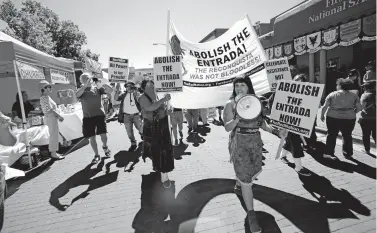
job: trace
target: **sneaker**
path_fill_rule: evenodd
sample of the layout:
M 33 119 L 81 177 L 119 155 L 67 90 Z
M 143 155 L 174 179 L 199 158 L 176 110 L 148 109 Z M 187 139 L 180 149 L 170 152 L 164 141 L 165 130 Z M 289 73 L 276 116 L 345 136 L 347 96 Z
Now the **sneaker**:
M 111 152 L 108 147 L 103 147 L 104 152 L 106 157 L 110 157 L 111 156 Z
M 242 196 L 242 193 L 241 186 L 235 185 L 234 188 L 234 193 L 239 196 Z
M 311 173 L 305 169 L 303 168 L 301 168 L 301 169 L 297 171 L 298 170 L 294 170 L 300 175 L 305 176 L 311 176 Z
M 370 154 L 370 150 L 363 149 L 362 152 L 367 153 L 365 154 Z
M 323 158 L 328 159 L 335 160 L 338 158 L 333 155 L 327 154 L 323 154 Z
M 180 139 L 182 140 L 183 139 L 183 135 L 182 131 L 179 131 Z
M 289 164 L 289 159 L 288 161 L 287 157 L 283 156 L 285 157 L 281 157 L 280 160 L 285 164 Z
M 137 145 L 136 144 L 132 144 L 129 149 L 128 151 L 131 152 L 135 151 L 137 147 Z

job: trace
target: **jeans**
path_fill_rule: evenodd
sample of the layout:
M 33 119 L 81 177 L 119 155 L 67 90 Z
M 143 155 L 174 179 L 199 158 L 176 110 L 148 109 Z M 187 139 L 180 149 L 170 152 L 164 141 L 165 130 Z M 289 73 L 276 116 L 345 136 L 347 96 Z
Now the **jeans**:
M 134 135 L 133 126 L 138 130 L 141 135 L 142 133 L 142 124 L 141 115 L 139 114 L 124 114 L 124 122 L 127 133 L 132 145 L 136 145 L 136 140 Z
M 370 137 L 372 134 L 372 137 L 376 143 L 376 120 L 374 119 L 360 119 L 360 121 L 359 121 L 362 131 L 363 136 L 362 137 L 365 150 L 368 151 L 370 150 Z
M 199 116 L 199 110 L 197 109 L 187 109 L 186 118 L 188 123 L 188 127 L 194 129 L 196 129 L 198 124 Z
M 59 134 L 58 119 L 54 116 L 48 116 L 45 118 L 45 122 L 48 127 L 49 131 L 49 151 L 52 152 L 57 152 L 59 148 Z
M 355 126 L 356 119 L 340 119 L 329 117 L 327 117 L 326 120 L 327 130 L 328 130 L 326 142 L 326 151 L 325 153 L 330 155 L 334 155 L 336 143 L 336 141 L 339 131 L 342 133 L 343 143 L 343 154 L 349 156 L 353 155 L 353 145 L 352 132 Z

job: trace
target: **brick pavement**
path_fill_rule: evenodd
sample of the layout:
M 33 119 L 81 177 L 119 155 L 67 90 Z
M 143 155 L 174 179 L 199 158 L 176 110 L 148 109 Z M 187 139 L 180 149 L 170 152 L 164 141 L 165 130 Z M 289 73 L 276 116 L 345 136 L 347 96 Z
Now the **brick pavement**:
M 247 232 L 244 227 L 246 214 L 238 198 L 232 191 L 235 182 L 232 165 L 228 163 L 227 142 L 228 136 L 222 127 L 211 125 L 211 131 L 195 142 L 189 137 L 189 147 L 176 153 L 182 154 L 182 159 L 176 161 L 176 169 L 169 175 L 175 182 L 171 189 L 163 189 L 159 184 L 157 175 L 151 173 L 151 161 L 134 163 L 139 154 L 125 152 L 129 145 L 124 127 L 116 123 L 109 123 L 110 140 L 109 144 L 115 155 L 115 159 L 107 173 L 106 166 L 98 170 L 86 167 L 92 158 L 91 149 L 87 146 L 68 155 L 65 160 L 54 163 L 46 171 L 30 180 L 12 182 L 9 188 L 12 194 L 6 201 L 6 213 L 3 233 L 20 232 L 53 232 L 57 233 L 72 232 L 156 232 L 199 232 L 204 233 Z M 302 163 L 316 175 L 308 178 L 299 178 L 294 170 L 287 165 L 274 160 L 278 139 L 271 135 L 263 133 L 265 148 L 273 153 L 265 154 L 264 169 L 255 186 L 255 209 L 265 232 L 307 232 L 311 233 L 344 232 L 375 232 L 376 211 L 375 158 L 356 152 L 354 161 L 346 160 L 339 156 L 340 161 L 329 163 L 316 156 L 307 155 Z M 340 147 L 335 150 L 340 155 Z M 112 162 L 113 157 L 105 162 Z M 357 151 L 361 148 L 355 145 Z

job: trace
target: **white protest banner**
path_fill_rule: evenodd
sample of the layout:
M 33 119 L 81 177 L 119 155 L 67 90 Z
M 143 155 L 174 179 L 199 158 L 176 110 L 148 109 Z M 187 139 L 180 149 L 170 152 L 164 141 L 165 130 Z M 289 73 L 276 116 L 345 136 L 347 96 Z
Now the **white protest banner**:
M 310 137 L 311 133 L 318 110 L 318 108 L 324 88 L 324 84 L 319 84 L 303 82 L 297 82 L 284 80 L 280 80 L 277 84 L 277 86 L 270 116 L 271 120 L 271 124 L 277 127 L 282 128 L 299 135 Z
M 167 56 L 163 57 L 154 57 L 154 84 L 156 92 L 178 92 L 182 91 L 183 84 L 182 77 L 182 65 L 180 56 Z
M 18 67 L 21 78 L 22 79 L 33 79 L 38 80 L 45 79 L 45 74 L 44 76 L 43 68 L 41 67 L 34 66 L 17 61 L 16 60 L 17 67 Z
M 250 77 L 257 95 L 260 95 L 270 91 L 270 89 L 264 68 L 264 63 L 267 59 L 263 48 L 247 16 L 245 16 L 234 24 L 229 30 L 219 37 L 213 40 L 202 43 L 194 43 L 187 40 L 180 34 L 172 22 L 170 23 L 169 32 L 169 41 L 172 54 L 182 56 L 183 76 L 183 92 L 171 93 L 171 105 L 177 108 L 192 109 L 207 108 L 225 105 L 231 95 L 233 87 L 232 83 L 235 77 L 244 75 L 245 74 Z
M 65 84 L 69 84 L 70 82 L 68 78 L 69 74 L 67 72 L 51 69 L 50 70 L 51 82 L 55 84 L 56 83 Z
M 109 60 L 109 65 L 108 72 L 109 82 L 127 82 L 129 74 L 129 72 L 128 59 L 117 58 L 115 57 L 110 57 Z
M 275 91 L 277 83 L 280 80 L 292 80 L 291 74 L 287 57 L 284 57 L 284 58 L 269 60 L 265 62 L 265 64 L 268 80 L 270 85 L 271 91 Z
M 102 70 L 101 65 L 102 64 L 98 62 L 91 59 L 87 57 L 85 57 L 85 71 L 86 71 L 96 74 L 101 74 Z

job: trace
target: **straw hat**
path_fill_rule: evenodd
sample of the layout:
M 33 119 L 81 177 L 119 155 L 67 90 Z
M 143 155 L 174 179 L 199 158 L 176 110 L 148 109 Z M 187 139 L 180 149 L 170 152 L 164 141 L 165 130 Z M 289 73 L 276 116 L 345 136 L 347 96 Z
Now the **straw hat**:
M 39 89 L 41 90 L 45 88 L 47 86 L 52 86 L 52 84 L 45 80 L 43 80 L 39 82 Z

